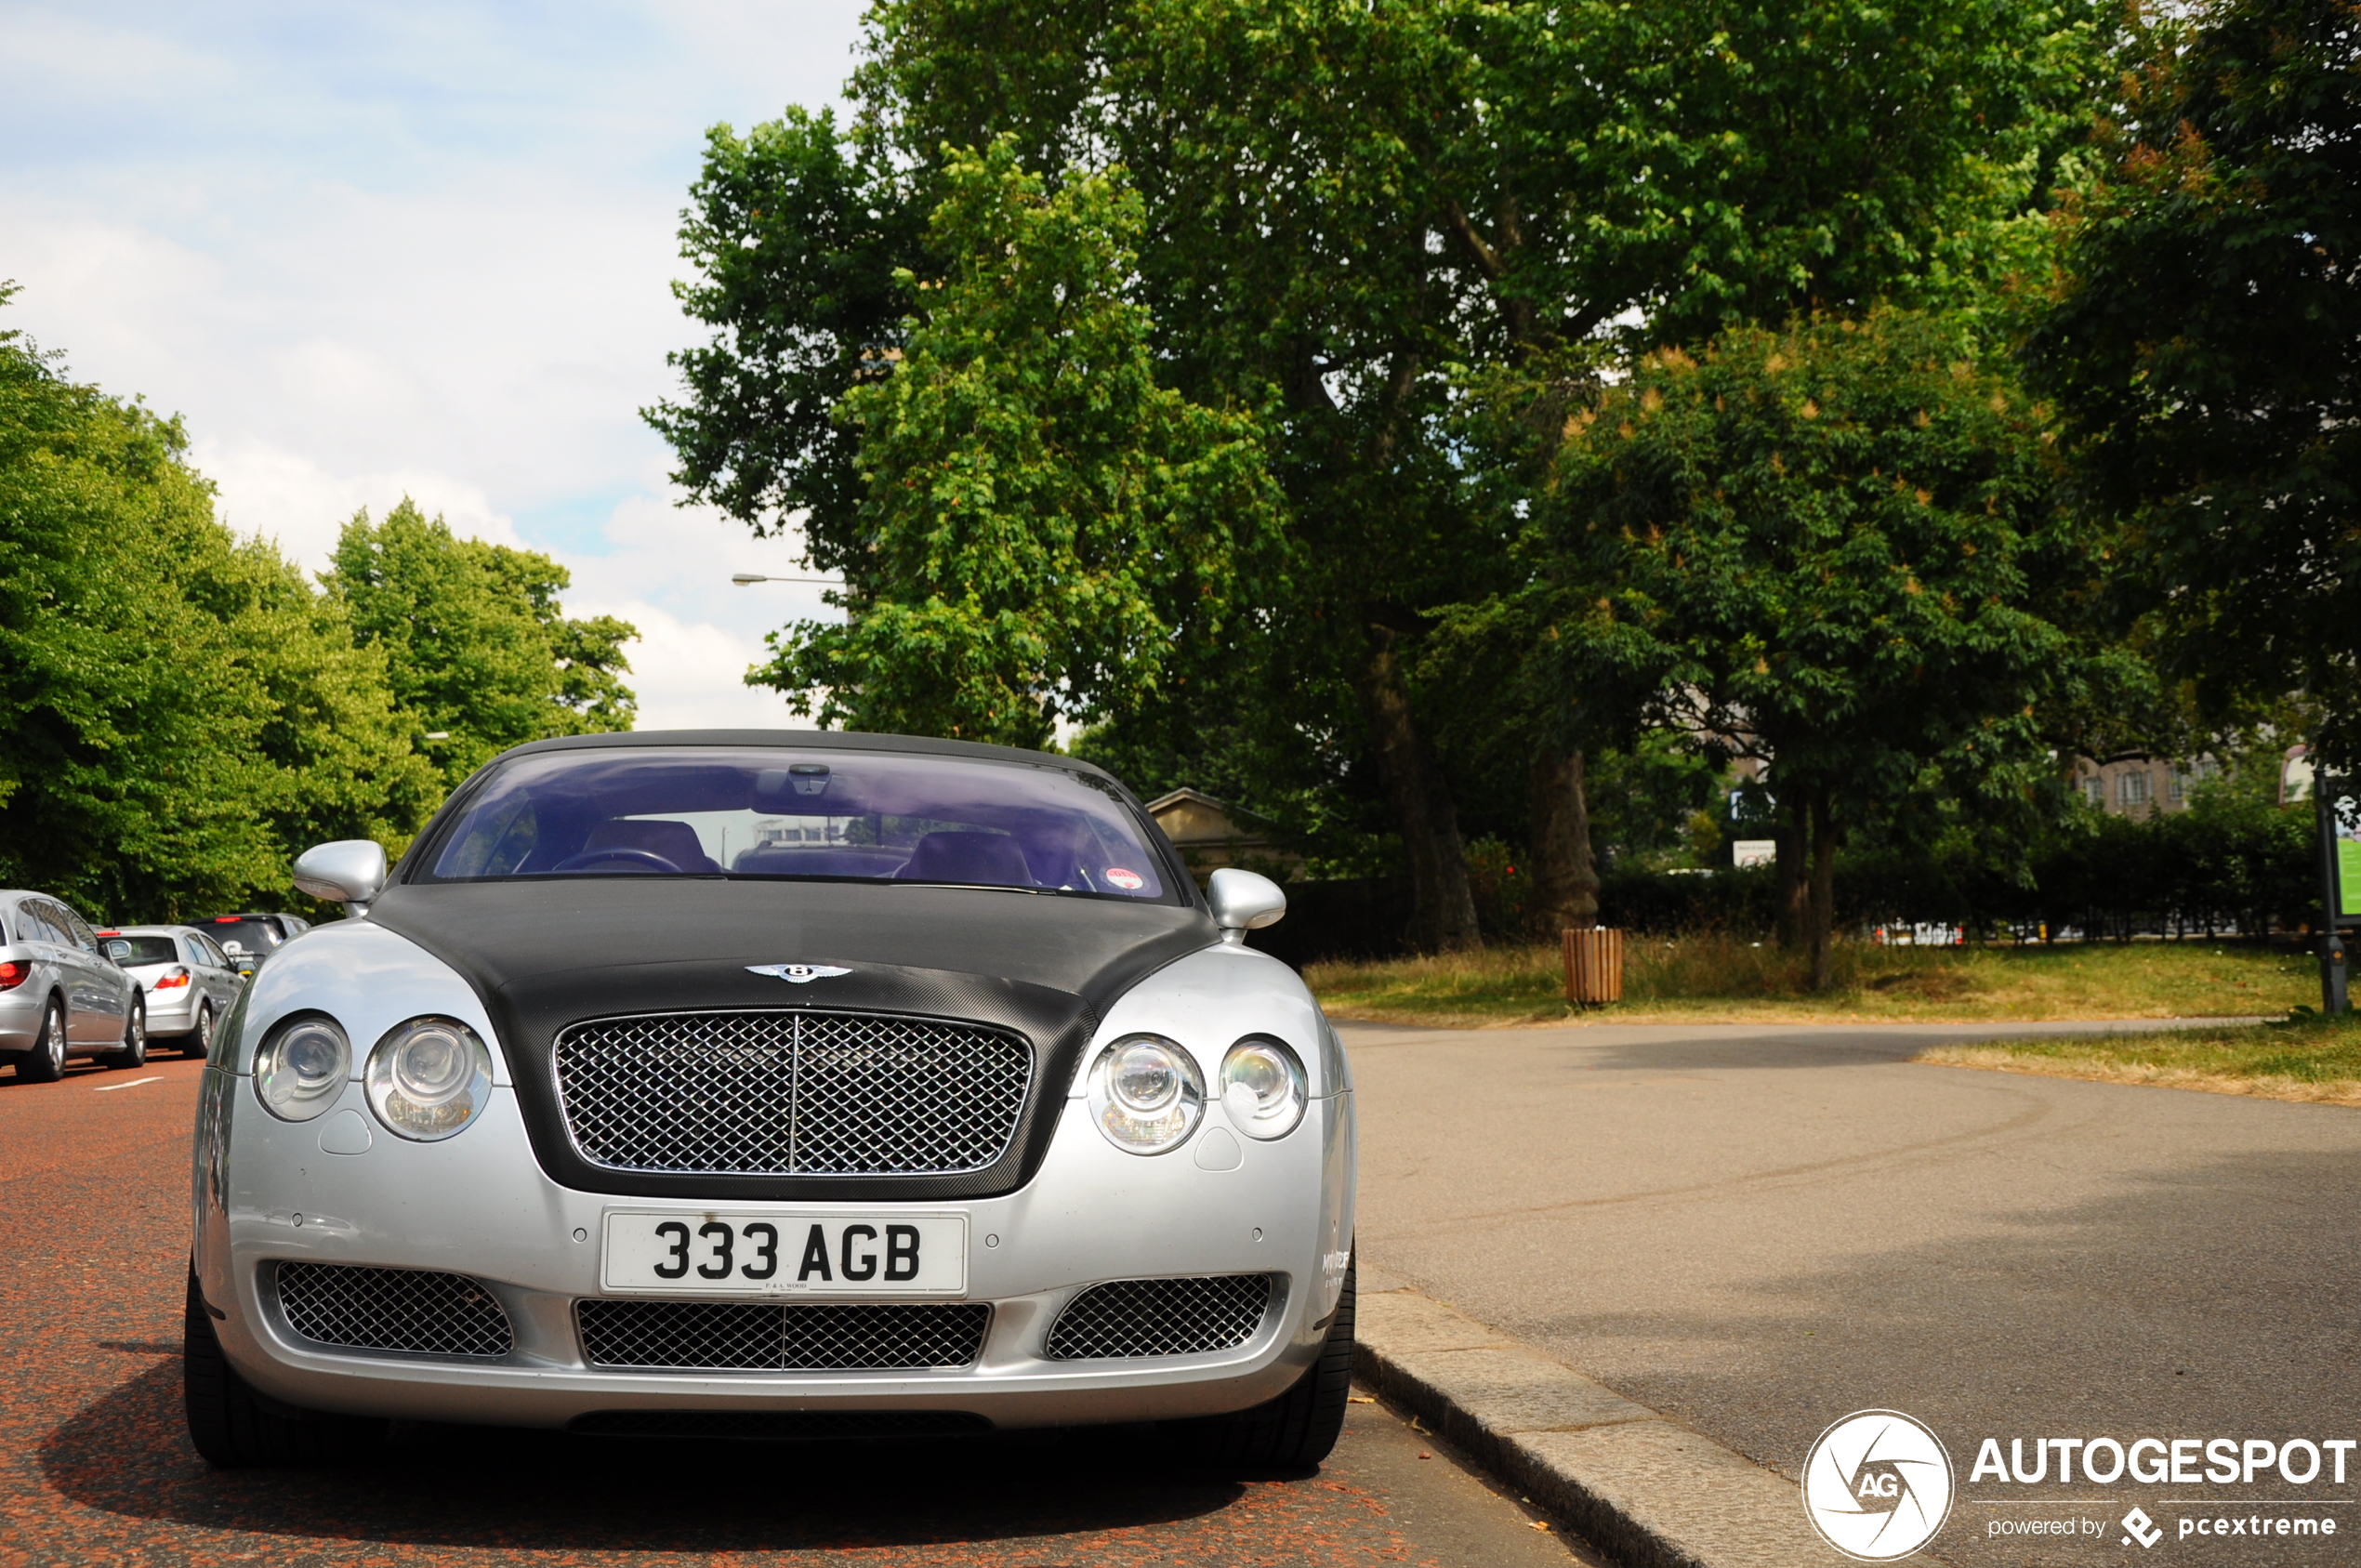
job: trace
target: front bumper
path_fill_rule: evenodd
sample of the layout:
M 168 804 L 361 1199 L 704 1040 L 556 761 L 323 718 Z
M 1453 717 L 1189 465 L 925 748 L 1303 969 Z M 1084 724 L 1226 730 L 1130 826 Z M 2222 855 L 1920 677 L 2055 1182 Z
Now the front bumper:
M 283 1124 L 254 1102 L 250 1081 L 218 1067 L 209 1072 L 198 1148 L 196 1265 L 226 1354 L 264 1394 L 304 1409 L 506 1426 L 558 1427 L 592 1413 L 626 1411 L 928 1411 L 975 1414 L 1004 1429 L 1166 1419 L 1241 1410 L 1283 1393 L 1317 1356 L 1350 1245 L 1352 1156 L 1351 1095 L 1315 1101 L 1294 1134 L 1270 1144 L 1233 1137 L 1243 1157 L 1234 1169 L 1205 1169 L 1194 1155 L 1223 1120 L 1216 1104 L 1189 1145 L 1148 1159 L 1115 1150 L 1091 1126 L 1083 1101 L 1069 1100 L 1044 1166 L 1026 1187 L 1002 1197 L 924 1206 L 969 1216 L 968 1299 L 994 1307 L 983 1354 L 968 1368 L 910 1372 L 612 1371 L 587 1363 L 575 1327 L 574 1303 L 600 1297 L 599 1242 L 609 1209 L 707 1211 L 712 1206 L 581 1192 L 553 1184 L 534 1161 L 510 1090 L 498 1090 L 481 1123 L 442 1144 L 409 1144 L 374 1124 L 352 1087 L 337 1109 L 309 1124 Z M 515 1331 L 515 1350 L 503 1360 L 466 1362 L 329 1349 L 296 1336 L 277 1310 L 265 1268 L 280 1259 L 433 1270 L 475 1277 L 499 1299 Z M 1245 1344 L 1211 1354 L 1102 1361 L 1049 1361 L 1042 1348 L 1056 1313 L 1081 1289 L 1106 1280 L 1260 1272 L 1280 1276 L 1284 1296 Z M 323 1153 L 323 1129 L 350 1111 L 372 1131 L 371 1147 L 358 1156 Z M 877 1215 L 891 1205 L 731 1204 L 732 1213 Z

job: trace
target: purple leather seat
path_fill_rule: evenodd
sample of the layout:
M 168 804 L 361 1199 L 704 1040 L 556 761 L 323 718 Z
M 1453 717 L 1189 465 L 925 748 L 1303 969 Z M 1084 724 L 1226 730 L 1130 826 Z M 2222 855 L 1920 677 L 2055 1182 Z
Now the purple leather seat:
M 998 833 L 949 831 L 937 831 L 919 837 L 907 863 L 896 874 L 896 879 L 948 882 L 1031 888 L 1037 885 L 1024 853 L 1014 837 Z

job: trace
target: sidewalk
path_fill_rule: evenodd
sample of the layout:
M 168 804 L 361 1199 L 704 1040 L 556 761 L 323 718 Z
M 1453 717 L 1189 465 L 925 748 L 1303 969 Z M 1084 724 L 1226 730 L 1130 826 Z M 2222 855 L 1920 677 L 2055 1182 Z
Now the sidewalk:
M 1826 1547 L 1806 1523 L 1793 1483 L 1441 1304 L 1407 1288 L 1359 1297 L 1358 1380 L 1379 1390 L 1629 1568 L 1797 1568 L 1847 1561 Z
M 1929 1554 L 1952 1562 L 2092 1562 L 2094 1548 L 1992 1538 L 1993 1522 L 2025 1518 L 2026 1488 L 1970 1487 L 1968 1470 L 1983 1435 L 2345 1435 L 2361 1387 L 2349 1339 L 2361 1302 L 2361 1115 L 2348 1109 L 1913 1065 L 1907 1056 L 1930 1042 L 2030 1031 L 1961 1027 L 1629 1027 L 1456 1033 L 1343 1025 L 1359 1087 L 1363 1156 L 1358 1238 L 1371 1379 L 1523 1482 L 1539 1457 L 1578 1456 L 1550 1506 L 1633 1562 L 1815 1562 L 1795 1483 L 1810 1443 L 1834 1419 L 1871 1406 L 1907 1411 L 1945 1437 L 1961 1499 Z M 2264 1542 L 2208 1543 L 2208 1561 L 2239 1565 L 2311 1561 Z M 2084 1489 L 2158 1513 L 2156 1488 Z M 1684 1432 L 1714 1444 L 1697 1476 Z M 1536 1360 L 1549 1365 L 1546 1397 L 1527 1388 Z

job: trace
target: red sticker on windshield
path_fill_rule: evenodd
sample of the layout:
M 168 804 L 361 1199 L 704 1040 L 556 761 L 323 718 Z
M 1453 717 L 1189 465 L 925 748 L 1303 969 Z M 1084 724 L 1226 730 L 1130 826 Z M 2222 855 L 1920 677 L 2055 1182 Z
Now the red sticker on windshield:
M 1129 890 L 1136 890 L 1143 886 L 1144 880 L 1139 874 L 1127 869 L 1111 867 L 1105 873 L 1106 880 L 1115 887 Z

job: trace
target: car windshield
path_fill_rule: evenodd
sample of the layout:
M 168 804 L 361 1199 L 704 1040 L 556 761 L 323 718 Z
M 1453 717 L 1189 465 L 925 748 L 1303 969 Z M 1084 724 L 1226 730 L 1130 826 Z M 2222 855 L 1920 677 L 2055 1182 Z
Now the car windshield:
M 120 942 L 130 949 L 130 953 L 117 961 L 125 966 L 176 963 L 180 961 L 172 938 L 159 935 L 125 935 L 102 939 L 109 947 Z
M 498 766 L 433 847 L 424 882 L 468 881 L 537 876 L 681 876 L 946 883 L 1167 901 L 1160 859 L 1145 846 L 1141 822 L 1110 786 L 1088 774 L 1047 765 L 859 751 L 686 747 L 567 750 L 523 756 Z
M 215 941 L 229 954 L 251 955 L 267 954 L 282 942 L 283 938 L 272 923 L 259 919 L 217 919 L 208 929 Z

